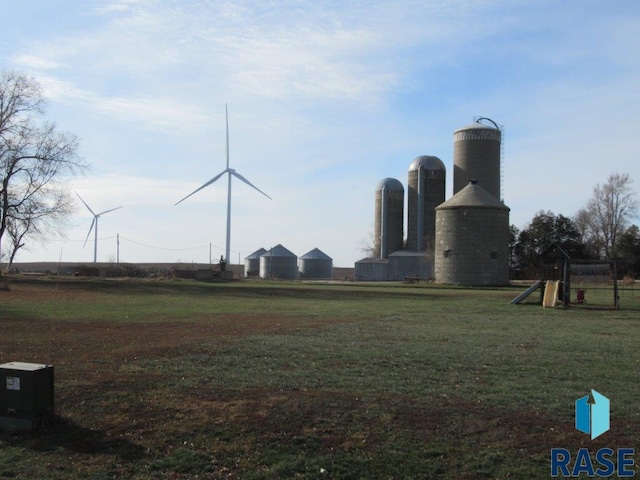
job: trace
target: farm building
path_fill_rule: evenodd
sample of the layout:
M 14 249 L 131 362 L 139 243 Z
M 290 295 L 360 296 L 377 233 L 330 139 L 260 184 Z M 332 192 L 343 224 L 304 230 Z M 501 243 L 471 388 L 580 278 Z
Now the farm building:
M 446 202 L 436 208 L 436 230 L 434 260 L 435 266 L 435 281 L 443 283 L 473 286 L 506 285 L 509 280 L 509 208 L 502 202 L 482 188 L 476 181 L 472 180 L 467 186 Z

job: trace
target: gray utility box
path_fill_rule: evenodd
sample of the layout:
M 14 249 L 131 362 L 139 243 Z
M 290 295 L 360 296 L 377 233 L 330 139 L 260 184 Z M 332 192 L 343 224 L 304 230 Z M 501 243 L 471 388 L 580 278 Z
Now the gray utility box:
M 11 362 L 0 365 L 0 426 L 12 430 L 21 429 L 25 425 L 32 425 L 40 421 L 45 420 L 47 416 L 54 414 L 54 366 L 48 365 L 19 362 Z

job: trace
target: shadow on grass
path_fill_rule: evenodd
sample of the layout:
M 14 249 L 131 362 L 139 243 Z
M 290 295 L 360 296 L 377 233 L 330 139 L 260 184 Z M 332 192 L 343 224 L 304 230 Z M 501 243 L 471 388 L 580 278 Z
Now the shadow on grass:
M 83 427 L 65 418 L 54 416 L 43 425 L 39 425 L 32 433 L 0 433 L 0 441 L 29 450 L 37 452 L 50 452 L 63 450 L 73 453 L 96 455 L 109 455 L 114 456 L 122 460 L 135 461 L 144 459 L 146 455 L 145 448 L 121 437 L 110 437 L 106 432 Z

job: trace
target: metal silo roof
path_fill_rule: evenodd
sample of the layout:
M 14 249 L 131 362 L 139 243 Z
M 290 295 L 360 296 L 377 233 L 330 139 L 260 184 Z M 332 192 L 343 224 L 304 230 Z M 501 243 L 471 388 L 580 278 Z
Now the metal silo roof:
M 487 130 L 498 130 L 499 132 L 499 129 L 492 125 L 490 125 L 483 123 L 477 121 L 472 124 L 466 126 L 461 128 L 457 129 L 454 133 L 466 130 L 480 129 Z
M 390 177 L 386 177 L 379 182 L 376 187 L 376 191 L 388 190 L 395 191 L 400 191 L 404 192 L 404 188 L 402 184 L 399 180 Z
M 417 170 L 421 167 L 428 170 L 438 170 L 445 171 L 446 169 L 445 165 L 439 158 L 435 156 L 431 156 L 423 155 L 415 158 L 411 163 L 409 167 L 409 171 Z
M 478 183 L 472 180 L 467 186 L 462 189 L 451 198 L 437 207 L 436 210 L 445 209 L 464 208 L 468 207 L 497 209 L 510 210 L 506 205 L 481 187 Z
M 278 244 L 267 252 L 263 253 L 260 257 L 292 257 L 297 258 L 297 256 L 293 253 L 280 244 Z
M 246 257 L 245 256 L 245 260 L 252 260 L 259 259 L 263 254 L 267 252 L 267 250 L 263 248 L 260 248 L 251 254 Z
M 305 254 L 300 257 L 301 260 L 332 260 L 332 258 L 327 255 L 323 252 L 317 248 L 314 248 L 314 249 Z

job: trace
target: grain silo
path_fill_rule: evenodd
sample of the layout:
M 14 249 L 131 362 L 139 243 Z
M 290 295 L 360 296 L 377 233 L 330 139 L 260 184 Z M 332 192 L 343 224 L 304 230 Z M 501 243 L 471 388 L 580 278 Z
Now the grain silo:
M 509 280 L 509 208 L 491 194 L 482 188 L 479 183 L 472 180 L 468 185 L 447 201 L 436 208 L 435 261 L 435 282 L 472 286 L 507 285 Z
M 394 252 L 403 248 L 403 228 L 404 206 L 404 188 L 402 184 L 399 180 L 387 177 L 380 181 L 376 187 L 375 200 L 374 241 L 374 257 L 381 258 L 387 258 L 389 254 Z
M 330 279 L 333 275 L 333 259 L 317 248 L 316 248 L 303 255 L 299 259 L 299 273 L 301 278 L 312 279 Z
M 488 192 L 497 199 L 501 199 L 500 169 L 501 165 L 501 145 L 502 133 L 497 124 L 490 119 L 480 118 L 472 124 L 454 131 L 454 169 L 453 173 L 454 181 L 453 191 L 454 195 L 463 189 L 471 179 L 477 180 L 484 190 Z M 481 123 L 485 121 L 491 124 Z
M 408 205 L 407 250 L 412 251 L 424 251 L 432 248 L 435 236 L 435 208 L 445 201 L 446 171 L 444 163 L 436 156 L 419 156 L 413 160 L 409 167 L 408 174 Z
M 252 277 L 258 277 L 260 272 L 260 256 L 267 252 L 267 250 L 263 248 L 260 248 L 245 258 L 245 267 L 244 271 L 245 277 L 251 278 Z
M 264 279 L 270 278 L 285 279 L 296 279 L 298 275 L 297 256 L 283 246 L 279 244 L 260 256 L 260 277 Z

